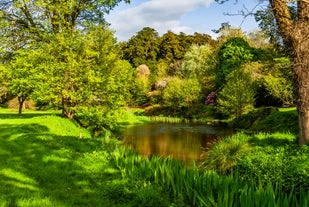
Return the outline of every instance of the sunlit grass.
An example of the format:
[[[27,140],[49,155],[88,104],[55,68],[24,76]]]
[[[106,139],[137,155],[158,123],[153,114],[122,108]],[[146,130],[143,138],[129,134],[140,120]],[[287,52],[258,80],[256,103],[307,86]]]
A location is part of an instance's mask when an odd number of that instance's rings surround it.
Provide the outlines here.
[[[103,146],[104,142],[100,139],[91,139],[89,132],[70,121],[62,118],[55,114],[47,115],[41,112],[31,112],[20,115],[14,114],[5,110],[1,109],[0,118],[0,164],[1,168],[0,173],[0,206],[84,206],[111,206],[105,192],[108,187],[108,180],[105,179],[105,168],[110,169],[107,165],[108,156]],[[113,177],[117,179],[118,175],[114,172]]]
[[[125,207],[146,206],[150,207],[165,206],[223,206],[283,206],[309,206],[309,193],[301,190],[296,192],[293,188],[288,192],[284,191],[280,183],[267,182],[262,185],[249,177],[234,173],[223,176],[212,170],[206,171],[195,166],[187,166],[180,162],[171,158],[151,157],[144,157],[136,154],[133,150],[118,146],[113,138],[107,143],[105,138],[92,138],[89,132],[69,120],[63,119],[57,113],[29,112],[19,115],[0,108],[0,207],[17,206],[72,207],[76,206]],[[282,156],[289,152],[296,156],[290,157],[294,164],[289,169],[297,168],[305,172],[295,172],[295,180],[305,182],[308,148],[292,151],[285,150],[286,143],[291,143],[296,135],[290,134],[285,137],[284,133],[270,134],[264,133],[249,137],[253,146],[262,150],[267,149],[275,140],[279,139],[269,152],[275,154],[267,155],[262,151],[254,151],[251,155],[258,152],[257,156],[263,156],[273,162],[274,158]],[[235,142],[236,147],[226,151],[231,155],[242,147],[242,143]],[[278,150],[274,150],[276,145],[281,146]],[[261,165],[260,157],[256,157]],[[254,161],[254,157],[247,161]],[[267,169],[269,173],[275,172]],[[224,146],[224,150],[229,148]]]

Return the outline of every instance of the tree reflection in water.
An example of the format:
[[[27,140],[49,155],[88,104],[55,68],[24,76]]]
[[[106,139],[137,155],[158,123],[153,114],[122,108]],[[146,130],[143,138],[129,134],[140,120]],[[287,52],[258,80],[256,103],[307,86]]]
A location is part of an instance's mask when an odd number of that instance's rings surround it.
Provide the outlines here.
[[[157,155],[166,157],[167,156],[171,156],[176,159],[180,159],[188,164],[199,160],[203,148],[208,148],[210,144],[214,142],[217,138],[231,134],[231,130],[223,127],[207,125],[170,124],[165,123],[151,123],[153,124],[148,124],[133,126],[125,129],[122,133],[122,139],[125,145],[131,146],[138,152],[143,155],[150,156]]]

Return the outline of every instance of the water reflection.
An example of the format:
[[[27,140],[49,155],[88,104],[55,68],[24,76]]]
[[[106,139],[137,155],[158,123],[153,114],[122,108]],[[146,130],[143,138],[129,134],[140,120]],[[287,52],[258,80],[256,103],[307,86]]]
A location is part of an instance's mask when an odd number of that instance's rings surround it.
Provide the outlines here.
[[[208,125],[195,125],[177,124],[155,123],[151,124],[139,125],[127,128],[123,131],[122,136],[123,141],[126,145],[130,145],[140,153],[149,156],[155,155],[166,156],[171,156],[177,159],[181,159],[187,163],[191,163],[193,161],[199,160],[203,148],[206,148],[215,140],[219,137],[232,133],[230,131],[221,127],[217,127]]]

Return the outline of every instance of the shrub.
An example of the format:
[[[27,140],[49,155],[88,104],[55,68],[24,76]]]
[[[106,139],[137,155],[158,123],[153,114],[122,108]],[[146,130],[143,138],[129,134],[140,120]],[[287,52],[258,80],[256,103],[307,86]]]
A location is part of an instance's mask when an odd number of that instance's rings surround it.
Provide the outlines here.
[[[296,142],[296,136],[292,134],[282,134],[278,133],[272,134],[263,134],[261,133],[254,136],[250,141],[252,145],[255,145],[254,152],[249,154],[239,161],[235,169],[239,172],[241,177],[245,180],[249,179],[261,184],[265,187],[270,183],[274,185],[280,183],[283,191],[289,193],[293,190],[299,194],[300,189],[307,191],[309,190],[309,146],[299,146]]]
[[[79,107],[74,117],[77,122],[82,126],[89,129],[95,137],[106,133],[109,131],[112,131],[116,129],[118,120],[122,113],[120,110],[111,110],[104,107]]]
[[[162,96],[164,104],[169,107],[175,112],[181,109],[181,107],[187,107],[195,103],[197,103],[200,97],[201,90],[201,86],[197,79],[191,78],[193,79],[184,79],[174,78],[169,81],[167,86],[163,91],[163,96]]]
[[[238,162],[253,149],[248,142],[249,138],[241,132],[232,136],[218,141],[213,144],[212,147],[203,153],[203,160],[200,166],[207,170],[212,169],[217,171],[218,173],[225,174],[229,173]]]
[[[272,113],[278,112],[279,111],[277,108],[273,107],[262,107],[264,108],[259,108],[242,115],[234,119],[230,122],[230,126],[234,128],[246,129],[250,129],[252,127],[256,126],[256,123],[260,121],[265,119],[266,117]]]

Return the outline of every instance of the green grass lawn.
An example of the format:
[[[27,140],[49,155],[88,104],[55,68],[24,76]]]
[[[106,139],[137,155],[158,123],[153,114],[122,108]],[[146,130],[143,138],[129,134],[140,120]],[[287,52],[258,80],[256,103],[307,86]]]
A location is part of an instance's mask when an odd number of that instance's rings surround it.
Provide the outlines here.
[[[165,159],[156,157],[145,158],[114,143],[114,139],[98,138],[92,138],[89,132],[69,120],[61,118],[59,112],[49,111],[45,112],[27,111],[19,116],[17,112],[0,108],[0,207],[11,207],[16,206],[25,207],[72,207],[76,206],[87,207],[130,207],[141,206],[148,207],[171,206],[175,207],[200,206],[258,206],[276,206],[284,207],[309,205],[308,146],[300,147],[295,143],[295,134],[278,132],[250,135],[240,134],[240,139],[243,135],[254,148],[238,161],[236,174],[220,175],[212,170],[206,171],[193,167],[188,167],[179,162],[169,158]],[[128,114],[128,124],[149,121],[144,118],[136,120],[133,115]],[[230,152],[235,150],[234,145],[229,143],[229,150],[224,155],[224,150],[218,155],[225,157],[231,157]],[[285,111],[289,114],[294,112]]]
[[[27,112],[22,115],[17,115],[15,111],[11,111],[0,109],[0,116],[0,206],[40,206],[44,207],[53,206],[115,206],[106,193],[111,184],[109,177],[113,176],[113,180],[120,176],[117,171],[109,167],[107,158],[108,158],[107,152],[103,148],[102,139],[90,139],[90,134],[85,130],[77,126],[69,120],[63,119],[53,112]]]

